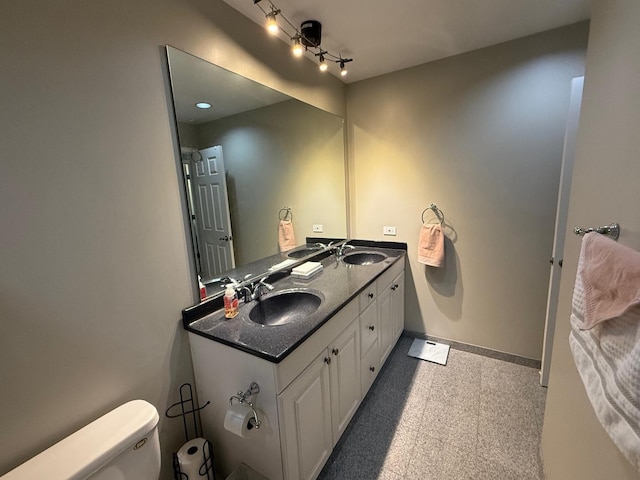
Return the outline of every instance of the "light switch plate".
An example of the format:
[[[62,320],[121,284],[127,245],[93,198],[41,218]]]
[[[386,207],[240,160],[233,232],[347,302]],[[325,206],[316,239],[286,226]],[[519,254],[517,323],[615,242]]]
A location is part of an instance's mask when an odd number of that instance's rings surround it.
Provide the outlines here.
[[[395,236],[396,234],[396,227],[394,226],[384,226],[383,229],[383,235],[390,236]]]
[[[322,233],[323,231],[323,225],[321,224],[313,224],[313,225],[312,229],[314,233]]]

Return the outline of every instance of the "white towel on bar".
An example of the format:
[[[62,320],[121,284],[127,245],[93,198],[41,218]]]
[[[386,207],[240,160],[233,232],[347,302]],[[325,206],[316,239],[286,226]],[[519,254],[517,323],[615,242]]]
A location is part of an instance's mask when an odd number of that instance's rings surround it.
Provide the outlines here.
[[[581,330],[584,321],[587,305],[584,280],[582,273],[584,269],[585,243],[583,239],[572,303],[570,345],[577,368],[585,387],[589,399],[600,422],[615,444],[636,469],[640,471],[640,312],[636,307],[626,311],[617,317],[598,324],[589,330]]]

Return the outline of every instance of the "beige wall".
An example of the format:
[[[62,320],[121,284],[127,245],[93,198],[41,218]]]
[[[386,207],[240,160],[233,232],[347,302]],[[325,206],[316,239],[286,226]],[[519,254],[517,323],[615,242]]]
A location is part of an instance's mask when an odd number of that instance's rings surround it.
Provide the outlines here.
[[[634,0],[609,0],[592,3],[592,18],[586,66],[585,84],[571,191],[561,287],[542,442],[542,452],[548,480],[592,480],[611,479],[622,480],[639,479],[640,475],[617,449],[597,420],[576,369],[568,343],[571,301],[581,241],[570,232],[574,226],[595,226],[616,221],[622,226],[619,242],[640,251],[640,222],[638,212],[640,193],[638,186],[640,171],[638,126],[640,122],[640,58],[638,54],[640,43],[640,3]]]
[[[347,238],[345,159],[343,119],[301,102],[290,100],[197,126],[200,149],[221,144],[226,168],[236,265],[241,265],[279,252],[277,230],[279,210],[286,206],[291,207],[297,245],[303,244],[307,236],[322,236],[330,238]],[[312,224],[323,224],[324,231],[321,235],[312,231]]]
[[[183,442],[181,421],[163,418],[166,407],[177,400],[180,383],[193,380],[188,343],[180,324],[181,309],[194,303],[194,287],[189,268],[188,242],[185,233],[163,44],[170,44],[338,114],[344,113],[344,85],[333,77],[318,74],[312,62],[294,62],[283,43],[267,41],[259,28],[219,0],[119,0],[108,2],[23,0],[3,3],[0,18],[0,130],[2,137],[0,152],[0,351],[3,357],[0,366],[0,475],[121,403],[134,398],[146,398],[159,409],[165,479],[169,478],[170,454]]]
[[[571,78],[583,74],[588,24],[582,23],[348,85],[347,98],[352,237],[386,239],[408,242],[409,258],[405,328],[411,330],[540,360],[558,184]],[[446,266],[442,269],[426,268],[415,260],[422,211],[434,202],[442,209],[447,218]],[[386,225],[397,227],[397,237],[382,237],[382,228]],[[434,220],[433,214],[427,214],[425,220]]]

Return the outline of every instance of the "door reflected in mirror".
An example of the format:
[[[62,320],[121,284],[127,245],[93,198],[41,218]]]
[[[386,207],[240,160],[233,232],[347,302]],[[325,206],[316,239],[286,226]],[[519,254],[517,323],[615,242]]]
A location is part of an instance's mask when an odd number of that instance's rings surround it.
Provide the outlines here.
[[[278,226],[280,209],[290,208],[297,245],[305,244],[305,237],[345,238],[347,233],[345,160],[343,119],[167,45],[167,52],[178,135],[181,149],[181,165],[187,194],[188,216],[197,273],[205,283],[222,275],[232,268],[242,266],[278,252]],[[210,108],[199,108],[195,105],[202,102],[209,104]],[[322,232],[313,232],[313,225],[321,227]]]

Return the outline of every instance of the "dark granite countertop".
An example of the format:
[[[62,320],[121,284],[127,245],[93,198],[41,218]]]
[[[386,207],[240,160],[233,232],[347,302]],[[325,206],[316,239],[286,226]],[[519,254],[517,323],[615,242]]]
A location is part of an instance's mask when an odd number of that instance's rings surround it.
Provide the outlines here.
[[[406,244],[397,243],[360,241],[355,240],[348,242],[357,246],[357,250],[383,252],[388,257],[381,262],[370,265],[350,265],[337,258],[334,253],[323,258],[306,258],[305,261],[321,261],[323,268],[322,272],[306,280],[289,276],[290,268],[271,275],[267,281],[275,287],[273,291],[262,296],[263,300],[286,290],[306,290],[318,294],[323,300],[318,309],[306,319],[283,325],[265,326],[249,320],[249,312],[257,301],[241,304],[238,316],[233,319],[225,319],[220,299],[214,299],[208,309],[203,309],[202,304],[185,310],[183,314],[184,326],[188,331],[247,352],[275,363],[279,363],[314,332],[333,317],[336,313],[393,264],[398,261],[403,261],[406,253]],[[277,257],[266,262],[278,263]],[[356,252],[350,249],[347,253]],[[198,311],[204,314],[198,315]]]

